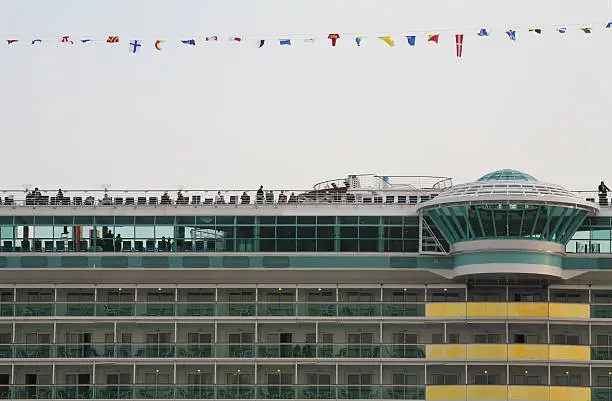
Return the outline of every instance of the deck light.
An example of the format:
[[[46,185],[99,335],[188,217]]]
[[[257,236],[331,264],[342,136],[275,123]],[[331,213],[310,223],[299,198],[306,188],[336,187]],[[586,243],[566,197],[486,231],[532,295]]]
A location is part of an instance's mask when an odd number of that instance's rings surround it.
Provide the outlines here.
[[[116,290],[121,291],[123,290],[123,288],[119,288]]]
[[[406,292],[407,292],[407,288],[403,288],[403,291]]]
[[[160,292],[164,290],[162,288],[158,288],[157,291]]]
[[[612,371],[610,371],[609,370],[608,375],[612,375]]]
[[[528,374],[528,370],[526,370],[525,369],[524,374]]]
[[[155,369],[155,373],[159,373],[161,371],[159,369]]]
[[[486,370],[485,369],[483,373],[485,374],[488,374],[488,371]]]
[[[200,373],[201,371],[202,370],[198,369],[197,368],[196,373]]]
[[[449,290],[446,288],[444,288],[443,291],[446,292]]]
[[[277,369],[277,373],[280,373],[280,369]]]
[[[240,373],[242,371],[239,369],[237,369],[237,373]]]
[[[565,374],[568,375],[569,375],[569,371],[566,371]]]
[[[321,288],[317,288],[317,291],[321,292],[323,290]]]
[[[278,288],[279,293],[281,290],[282,292],[282,288]]]

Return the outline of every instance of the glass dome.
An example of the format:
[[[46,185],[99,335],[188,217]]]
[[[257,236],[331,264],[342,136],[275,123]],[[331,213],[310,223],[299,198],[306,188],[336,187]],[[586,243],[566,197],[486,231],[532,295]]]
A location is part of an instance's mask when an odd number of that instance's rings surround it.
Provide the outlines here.
[[[530,175],[516,170],[508,169],[496,170],[498,171],[491,172],[483,176],[477,180],[478,182],[487,181],[513,181],[534,182],[538,182],[534,177]]]

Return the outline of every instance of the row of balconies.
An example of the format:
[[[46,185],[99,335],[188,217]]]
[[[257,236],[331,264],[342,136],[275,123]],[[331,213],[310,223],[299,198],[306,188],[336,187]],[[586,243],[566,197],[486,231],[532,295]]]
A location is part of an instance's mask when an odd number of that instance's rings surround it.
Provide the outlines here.
[[[536,318],[551,319],[571,319],[612,318],[612,304],[600,304],[596,305],[557,303],[513,303],[469,302],[429,303],[379,302],[355,303],[304,303],[282,302],[151,302],[17,302],[0,303],[0,317],[87,316],[112,317],[122,316],[217,317],[231,316],[238,317],[281,317],[414,317],[437,318],[460,318],[464,319],[477,318],[508,319]]]
[[[430,360],[522,360],[569,361],[612,360],[612,346],[554,345],[506,344],[336,344],[296,343],[270,344],[185,344],[163,343],[157,344],[89,343],[87,344],[22,344],[0,345],[0,358],[167,358],[294,358],[326,358],[330,359],[357,358],[375,359],[380,358],[423,359]]]
[[[172,385],[61,385],[14,386],[0,386],[0,398],[7,399],[267,399],[387,399],[406,400],[499,401],[503,400],[520,401],[530,400],[539,401],[610,401],[612,397],[612,387],[600,388],[553,386],[462,385],[452,386],[369,385],[347,385],[343,386],[329,385],[205,385],[176,386]]]

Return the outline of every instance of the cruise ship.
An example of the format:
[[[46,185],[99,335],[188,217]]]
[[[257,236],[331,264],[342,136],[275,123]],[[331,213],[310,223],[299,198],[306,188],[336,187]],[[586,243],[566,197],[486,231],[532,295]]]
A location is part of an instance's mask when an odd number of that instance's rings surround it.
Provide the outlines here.
[[[575,192],[515,170],[497,170],[468,183],[458,184],[445,177],[354,175],[322,182],[307,190],[193,190],[168,193],[156,190],[0,190],[0,399],[189,400],[339,400],[526,401],[612,401],[612,213],[606,193]]]

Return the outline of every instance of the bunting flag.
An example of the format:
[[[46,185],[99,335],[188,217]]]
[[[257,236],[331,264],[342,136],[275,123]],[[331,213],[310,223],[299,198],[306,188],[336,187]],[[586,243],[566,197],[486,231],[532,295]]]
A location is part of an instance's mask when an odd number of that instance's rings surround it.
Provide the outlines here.
[[[378,38],[385,42],[388,46],[393,47],[395,46],[395,43],[393,39],[389,36],[379,36]]]
[[[461,58],[462,56],[463,42],[464,35],[462,34],[457,34],[455,35],[456,43],[456,54],[458,58]]]
[[[331,44],[332,46],[336,46],[336,42],[340,37],[340,35],[336,33],[330,33],[327,38],[331,40]]]
[[[208,41],[252,42],[260,48],[268,41],[272,43],[276,41],[281,46],[294,46],[297,42],[312,43],[316,40],[325,38],[329,40],[332,47],[336,46],[340,37],[354,38],[357,48],[369,38],[378,38],[390,47],[396,47],[396,38],[406,37],[408,47],[415,47],[417,35],[435,44],[439,44],[440,33],[433,33],[425,31],[418,31],[421,33],[405,35],[399,34],[394,35],[366,34],[350,34],[332,33],[318,37],[310,37],[302,35],[275,37],[277,38],[258,39],[247,36],[231,36],[221,39],[216,35],[199,37]],[[58,35],[53,37],[13,38],[5,38],[8,45],[21,46],[16,42],[30,42],[33,47],[45,46],[59,39],[60,44],[89,43],[102,43],[119,44],[119,36],[112,35],[95,38],[84,38],[72,40],[69,35]],[[484,27],[469,31],[468,35],[475,34],[479,37],[488,37],[492,35],[507,36],[509,40],[516,41],[518,32],[532,32],[541,36],[549,27],[535,27],[516,28],[490,32]],[[554,25],[550,28],[551,32],[555,31],[562,34],[572,31],[581,31],[586,34],[594,34],[593,25],[571,24],[573,25]],[[157,52],[162,50],[162,44],[167,40],[161,40],[146,42],[140,40],[126,41],[130,53],[135,53],[154,44],[154,48]],[[464,33],[455,33],[456,57],[463,57]],[[191,39],[176,38],[170,41],[178,46],[185,45],[196,46],[199,39],[195,37]],[[608,30],[612,29],[612,21],[599,24],[599,28]],[[450,30],[444,29],[442,34]],[[402,46],[407,46],[400,42]]]
[[[141,43],[137,40],[135,40],[130,43],[130,50],[132,53],[136,53],[141,46],[142,46]]]

